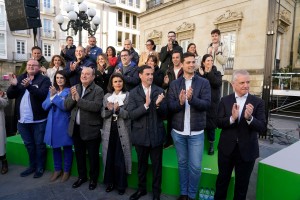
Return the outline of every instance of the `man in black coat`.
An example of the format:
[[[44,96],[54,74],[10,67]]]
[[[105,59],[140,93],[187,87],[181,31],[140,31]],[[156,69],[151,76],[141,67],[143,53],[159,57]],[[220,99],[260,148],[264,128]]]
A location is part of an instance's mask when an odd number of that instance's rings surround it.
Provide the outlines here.
[[[128,111],[132,121],[132,127],[130,137],[132,143],[135,147],[138,159],[138,175],[139,183],[137,192],[130,196],[130,200],[136,200],[147,194],[146,187],[146,180],[149,154],[151,160],[153,171],[153,182],[152,186],[153,196],[153,200],[160,200],[162,173],[162,154],[165,131],[163,123],[163,118],[167,112],[167,105],[164,97],[164,93],[163,89],[153,84],[153,69],[149,66],[142,66],[139,72],[139,76],[142,83],[130,91],[129,100]]]
[[[175,50],[179,52],[180,52],[182,58],[182,56],[183,50],[181,46],[179,46],[177,41],[176,40],[176,33],[173,31],[169,31],[168,34],[168,44],[165,46],[161,48],[160,57],[161,64],[160,68],[164,73],[165,74],[168,68],[173,65],[172,60],[172,54]]]
[[[248,72],[244,70],[240,70],[233,73],[232,84],[235,93],[229,95],[222,98],[218,110],[218,119],[217,121],[218,127],[222,129],[218,149],[218,161],[219,173],[217,177],[215,199],[220,200],[226,199],[228,186],[229,184],[233,168],[235,169],[235,183],[234,200],[242,200],[246,199],[249,181],[253,168],[256,159],[259,155],[258,134],[266,130],[266,121],[264,103],[261,99],[250,94],[249,93],[250,77]]]

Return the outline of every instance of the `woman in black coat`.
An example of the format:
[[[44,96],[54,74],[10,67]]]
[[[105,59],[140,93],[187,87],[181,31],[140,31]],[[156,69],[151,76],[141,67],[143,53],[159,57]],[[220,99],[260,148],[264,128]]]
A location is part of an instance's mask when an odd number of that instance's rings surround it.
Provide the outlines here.
[[[153,83],[158,86],[161,87],[162,87],[164,79],[164,75],[163,73],[158,66],[158,60],[157,56],[153,55],[149,55],[147,59],[147,60],[146,64],[151,67],[154,71],[153,78]]]
[[[208,80],[210,84],[211,88],[211,105],[210,109],[206,114],[206,130],[208,139],[210,143],[209,149],[208,152],[209,156],[214,154],[214,146],[213,144],[215,140],[215,130],[217,127],[217,113],[218,105],[220,101],[221,91],[222,81],[222,77],[221,72],[217,71],[217,67],[213,65],[213,57],[209,54],[205,54],[202,59],[201,63],[201,67],[196,71],[196,74]]]

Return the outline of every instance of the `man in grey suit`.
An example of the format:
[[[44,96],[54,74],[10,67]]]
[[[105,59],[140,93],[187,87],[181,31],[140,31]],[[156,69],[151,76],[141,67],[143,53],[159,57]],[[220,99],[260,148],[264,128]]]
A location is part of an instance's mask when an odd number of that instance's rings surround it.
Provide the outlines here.
[[[69,127],[69,134],[72,136],[74,144],[78,171],[79,176],[77,181],[72,186],[73,188],[77,188],[87,181],[86,156],[86,150],[88,153],[90,168],[89,173],[90,179],[89,190],[93,190],[96,188],[99,175],[99,157],[100,135],[100,129],[102,126],[101,110],[104,94],[103,90],[94,83],[95,73],[93,69],[89,67],[83,67],[80,79],[82,83],[72,87],[69,95],[65,101],[65,108],[71,112],[71,117]]]

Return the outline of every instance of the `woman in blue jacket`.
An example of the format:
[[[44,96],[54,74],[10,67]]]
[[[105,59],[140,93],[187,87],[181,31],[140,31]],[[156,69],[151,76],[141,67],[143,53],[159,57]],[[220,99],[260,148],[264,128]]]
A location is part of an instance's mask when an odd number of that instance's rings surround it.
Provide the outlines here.
[[[50,181],[55,181],[58,177],[62,175],[62,146],[64,151],[64,170],[61,182],[65,182],[69,178],[73,155],[72,148],[73,142],[71,138],[68,134],[68,128],[70,116],[70,113],[65,110],[64,105],[64,100],[68,95],[70,91],[70,83],[64,71],[57,71],[54,77],[54,81],[53,86],[50,86],[49,92],[47,97],[42,105],[44,110],[49,111],[47,122],[45,135],[44,140],[45,143],[53,148],[54,167],[55,171],[51,177]]]

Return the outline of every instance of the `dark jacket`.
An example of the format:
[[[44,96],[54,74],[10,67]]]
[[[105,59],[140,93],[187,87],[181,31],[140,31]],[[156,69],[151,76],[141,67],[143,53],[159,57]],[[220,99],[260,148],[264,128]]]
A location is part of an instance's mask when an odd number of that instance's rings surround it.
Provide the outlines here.
[[[130,51],[131,61],[135,63],[135,65],[138,65],[139,61],[139,57],[138,53],[133,49],[135,48],[131,48]],[[121,62],[121,56],[120,58],[121,53],[118,53],[118,59],[117,63],[120,64]]]
[[[208,73],[204,73],[202,76],[199,72],[199,70],[196,71],[196,74],[203,78],[207,79],[209,81],[211,89],[211,105],[207,113],[206,112],[207,117],[207,121],[206,126],[208,129],[213,129],[217,128],[217,123],[216,125],[217,119],[217,113],[218,107],[220,100],[221,94],[222,80],[222,76],[215,66],[212,66],[212,70]]]
[[[79,64],[74,71],[71,71],[70,68],[70,64],[74,62],[76,61],[74,61],[68,62],[64,70],[66,73],[66,74],[70,81],[71,86],[73,86],[79,83],[80,83],[80,78],[81,72],[83,67],[90,67],[94,69],[95,68],[95,64],[86,58],[84,58]]]
[[[207,112],[211,103],[211,97],[209,81],[196,75],[192,78],[192,82],[191,86],[193,90],[193,94],[192,99],[188,102],[190,106],[190,125],[191,131],[199,131],[203,130],[206,126],[206,110]],[[173,116],[172,121],[172,128],[180,131],[184,131],[184,122],[185,104],[181,105],[180,106],[179,95],[182,89],[186,90],[185,82],[185,78],[182,76],[172,82],[169,88],[168,93],[168,106],[170,114]]]
[[[169,67],[169,66],[173,65],[172,60],[172,55],[173,51],[179,51],[181,53],[181,57],[182,57],[183,51],[182,47],[178,45],[178,43],[176,40],[173,45],[173,49],[172,51],[168,51],[167,45],[161,48],[161,53],[160,51],[159,57],[161,64],[160,69],[163,71],[164,75]]]
[[[158,66],[155,66],[154,70],[153,79],[153,83],[158,86],[161,87],[163,86],[164,79],[164,75],[163,73]]]
[[[136,87],[130,92],[129,99],[128,109],[129,115],[132,120],[132,124],[130,136],[131,141],[133,145],[149,146],[154,147],[158,146],[163,144],[165,135],[165,130],[163,122],[163,118],[167,113],[167,106],[165,98],[161,103],[160,107],[156,109],[156,105],[155,103],[159,94],[164,93],[163,89],[153,84],[152,84],[151,88],[151,92],[150,96],[151,102],[147,111],[144,106],[146,99],[145,93],[141,84]]]
[[[104,93],[102,89],[93,82],[87,87],[83,96],[77,101],[73,100],[70,92],[64,103],[64,105],[67,111],[71,111],[71,116],[68,131],[69,129],[69,135],[72,136],[74,132],[74,126],[76,122],[76,116],[79,108],[80,110],[80,136],[82,140],[90,140],[95,139],[100,137],[100,130],[102,127],[103,120],[101,117],[101,110],[103,101]],[[82,85],[78,84],[76,87],[80,97],[82,93]]]
[[[66,63],[72,61],[74,61],[76,58],[75,53],[76,47],[77,46],[73,45],[69,48],[67,45],[65,48],[65,53],[62,51],[61,50],[60,57],[61,55],[64,59]]]
[[[44,58],[46,57],[42,56],[41,57],[38,61],[41,67],[42,66],[44,66],[47,70],[49,67],[49,62]],[[26,61],[19,70],[17,74],[20,75],[24,73],[26,73],[26,66],[27,62]]]
[[[103,75],[98,69],[97,71],[96,69],[94,82],[104,90],[104,94],[108,93],[107,92],[107,88],[111,74],[113,73],[115,68],[109,66],[103,73]]]
[[[169,79],[169,83],[167,84],[163,83],[162,88],[164,89],[168,89],[172,81],[176,80],[176,78],[174,70],[174,66],[171,66],[167,69],[166,74],[167,75]],[[182,68],[181,68],[178,73],[178,78],[182,76],[183,74],[183,72]]]
[[[24,73],[17,78],[18,82],[19,83],[15,86],[11,85],[8,89],[7,91],[7,95],[9,99],[16,99],[15,102],[15,107],[18,119],[20,119],[20,104],[24,94],[26,90],[27,89],[30,94],[30,99],[33,115],[33,120],[35,121],[45,119],[47,118],[48,112],[43,109],[42,106],[43,101],[46,99],[49,89],[51,85],[50,79],[48,77],[44,76],[40,73],[37,73],[31,83],[26,89],[21,83],[23,79],[27,78],[27,73]]]
[[[235,93],[229,95],[222,98],[218,110],[218,116],[217,121],[218,127],[222,129],[218,147],[219,151],[226,156],[230,156],[234,149],[236,144],[239,146],[239,150],[243,160],[247,162],[255,160],[259,155],[258,136],[259,132],[264,132],[266,129],[266,122],[264,101],[261,99],[250,94],[249,93],[246,100],[245,105],[241,114],[240,120],[237,119],[233,124],[230,124],[230,118],[232,114],[232,106],[236,102]],[[244,117],[245,108],[248,103],[250,103],[255,107],[252,114],[253,120],[249,125]]]
[[[138,68],[135,63],[131,62],[129,66],[128,65],[129,69],[124,73],[123,71],[123,67],[122,63],[120,63],[116,66],[115,70],[118,69],[120,69],[123,75],[124,80],[125,82],[125,86],[127,90],[128,91],[132,90],[135,87],[140,83],[139,72],[138,73]]]

